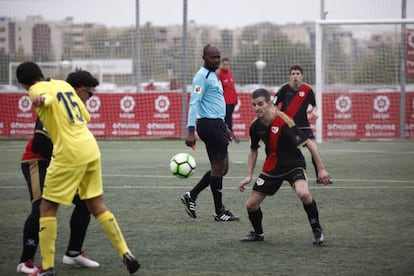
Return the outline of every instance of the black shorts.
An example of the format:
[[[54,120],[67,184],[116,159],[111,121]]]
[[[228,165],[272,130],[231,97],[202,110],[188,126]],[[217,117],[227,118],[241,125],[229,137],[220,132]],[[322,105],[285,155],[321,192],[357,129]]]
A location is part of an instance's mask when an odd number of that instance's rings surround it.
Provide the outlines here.
[[[40,199],[41,199],[42,195],[43,187],[47,169],[49,165],[49,160],[33,159],[34,160],[23,161],[21,164],[21,168],[27,184],[30,196],[32,203]]]
[[[50,162],[49,160],[37,159],[22,161],[21,166],[22,172],[24,176],[27,183],[31,201],[33,203],[36,201],[41,199],[45,180],[46,172]],[[87,212],[89,212],[85,201],[80,199],[79,195],[77,193],[73,200],[73,204]]]
[[[228,145],[229,143],[227,135],[227,127],[223,119],[212,119],[202,118],[197,120],[197,133],[201,140],[205,143],[208,156],[210,160],[222,160],[226,158],[228,154]]]
[[[300,130],[310,139],[314,140],[315,138],[314,134],[311,128],[309,127],[299,127]]]
[[[298,180],[306,180],[306,171],[302,168],[296,168],[285,174],[278,176],[272,176],[272,177],[265,175],[262,173],[259,175],[254,184],[253,189],[255,191],[263,193],[267,195],[274,195],[278,191],[284,180],[288,181],[291,187],[292,187],[294,183]]]

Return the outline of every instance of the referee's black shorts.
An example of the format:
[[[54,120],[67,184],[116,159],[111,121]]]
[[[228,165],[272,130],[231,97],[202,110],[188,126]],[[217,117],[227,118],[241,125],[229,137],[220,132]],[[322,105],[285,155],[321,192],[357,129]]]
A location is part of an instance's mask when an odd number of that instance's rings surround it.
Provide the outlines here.
[[[228,145],[229,143],[227,135],[227,127],[223,119],[214,119],[202,118],[197,120],[197,133],[201,140],[205,143],[208,156],[210,160],[222,160],[226,158],[228,154]]]

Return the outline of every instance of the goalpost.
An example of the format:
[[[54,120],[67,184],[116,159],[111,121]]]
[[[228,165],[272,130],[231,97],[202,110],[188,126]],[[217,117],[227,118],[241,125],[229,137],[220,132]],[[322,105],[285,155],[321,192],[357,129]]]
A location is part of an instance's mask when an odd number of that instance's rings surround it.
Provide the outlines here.
[[[326,92],[335,92],[335,88],[344,93],[351,93],[357,91],[373,91],[394,92],[400,92],[399,117],[400,138],[403,139],[406,135],[406,103],[405,99],[406,95],[406,65],[407,61],[406,48],[406,32],[407,24],[414,24],[414,19],[388,19],[366,20],[331,20],[321,19],[316,21],[315,28],[315,91],[317,95],[317,104],[319,108],[320,119],[316,120],[316,142],[322,142],[325,135],[323,123],[325,108],[330,108],[323,104]],[[353,45],[355,36],[358,29],[367,26],[372,29],[376,25],[385,30],[380,30],[381,35],[378,35],[378,45],[371,45],[367,44],[365,53],[370,51],[375,52],[375,47],[383,47],[385,58],[390,62],[390,57],[394,62],[393,67],[394,77],[388,80],[371,77],[363,80],[359,79],[353,83],[337,83],[345,80],[340,80],[341,77],[348,80],[355,80],[355,75],[361,72],[364,68],[363,66],[356,67],[359,52],[361,49],[360,45]],[[345,47],[342,43],[351,43],[348,54],[340,57],[335,56],[335,46]],[[381,75],[381,70],[385,70],[389,64],[382,64],[378,63],[379,68],[374,73]],[[349,125],[344,127],[355,130],[358,126]],[[376,39],[371,37],[370,43],[374,43]],[[348,28],[348,31],[343,31],[344,26]],[[372,31],[371,35],[379,32]],[[335,44],[335,40],[341,41]],[[329,51],[328,46],[329,44],[331,48]],[[371,67],[364,67],[371,70]],[[327,80],[328,72],[330,77]],[[348,37],[348,42],[344,37]],[[386,100],[384,104],[389,104]],[[379,56],[378,59],[384,59]],[[363,109],[358,112],[364,112]],[[334,61],[335,57],[338,61]],[[336,62],[335,66],[332,65]]]

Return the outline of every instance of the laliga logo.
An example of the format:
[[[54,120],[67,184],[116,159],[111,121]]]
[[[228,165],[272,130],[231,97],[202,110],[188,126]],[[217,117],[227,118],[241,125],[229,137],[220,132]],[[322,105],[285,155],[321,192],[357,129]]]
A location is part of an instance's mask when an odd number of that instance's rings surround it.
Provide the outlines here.
[[[125,112],[129,112],[133,110],[135,106],[135,101],[132,96],[125,96],[121,99],[120,104],[120,108]]]
[[[30,111],[31,107],[32,107],[32,103],[29,97],[30,96],[23,96],[19,99],[18,103],[18,107],[22,112],[26,112]]]
[[[387,111],[390,105],[390,101],[388,97],[383,95],[381,96],[377,96],[374,101],[374,109],[379,112],[383,112]]]
[[[344,113],[350,110],[351,106],[352,106],[352,102],[350,97],[348,96],[339,96],[335,101],[335,106],[338,111]]]
[[[86,105],[87,109],[91,112],[95,112],[98,111],[101,105],[100,99],[96,96],[93,96],[87,100]]]
[[[155,101],[155,108],[158,112],[162,113],[168,110],[169,108],[170,102],[168,97],[160,95]]]

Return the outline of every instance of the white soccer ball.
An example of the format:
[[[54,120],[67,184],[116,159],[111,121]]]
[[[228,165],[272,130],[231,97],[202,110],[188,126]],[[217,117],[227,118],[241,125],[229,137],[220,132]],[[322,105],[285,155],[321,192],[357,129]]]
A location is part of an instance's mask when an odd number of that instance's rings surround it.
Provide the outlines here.
[[[187,178],[193,174],[195,170],[196,166],[196,162],[195,160],[190,154],[186,153],[178,153],[171,158],[169,166],[172,173],[176,176],[180,178]]]

